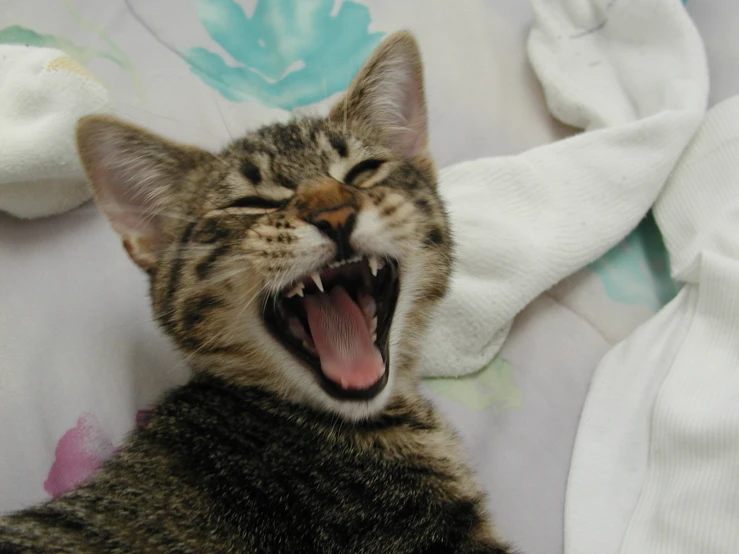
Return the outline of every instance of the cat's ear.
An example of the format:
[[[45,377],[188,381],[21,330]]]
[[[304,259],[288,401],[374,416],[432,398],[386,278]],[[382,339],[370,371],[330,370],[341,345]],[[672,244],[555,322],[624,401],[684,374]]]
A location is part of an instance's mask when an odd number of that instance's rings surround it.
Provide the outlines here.
[[[93,189],[96,202],[121,237],[125,248],[134,262],[144,269],[150,269],[156,261],[158,252],[167,242],[163,226],[163,214],[177,208],[169,203],[189,173],[206,153],[195,148],[176,144],[142,129],[108,116],[94,115],[82,118],[77,126],[77,144],[81,160]]]
[[[426,151],[428,130],[427,113],[424,90],[422,61],[417,43],[409,32],[402,31],[392,34],[381,43],[364,65],[349,87],[345,95],[333,108],[329,117],[338,122],[366,125],[380,133],[387,146],[406,158],[412,158]]]

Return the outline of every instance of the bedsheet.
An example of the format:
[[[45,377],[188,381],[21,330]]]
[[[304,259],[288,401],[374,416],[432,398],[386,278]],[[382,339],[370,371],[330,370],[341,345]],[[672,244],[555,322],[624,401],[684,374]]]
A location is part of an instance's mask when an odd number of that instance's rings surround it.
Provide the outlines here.
[[[0,15],[0,41],[59,47],[81,62],[112,91],[118,115],[179,140],[215,148],[246,129],[296,113],[319,113],[341,92],[366,55],[385,33],[408,27],[418,36],[425,58],[433,154],[441,166],[476,157],[511,154],[570,134],[548,115],[537,83],[527,64],[524,45],[531,15],[521,0],[468,0],[463,4],[440,0],[312,1],[300,18],[272,0],[234,2],[230,0],[175,1],[6,0]],[[144,277],[127,259],[114,234],[91,205],[60,216],[31,222],[0,218],[0,512],[16,509],[72,488],[114,450],[150,403],[164,390],[186,379],[188,372],[149,318]],[[490,506],[503,533],[530,554],[562,552],[562,508],[572,446],[590,375],[602,355],[675,295],[661,241],[653,221],[649,218],[607,255],[538,298],[518,318],[500,354],[476,374],[462,379],[427,379],[423,387],[463,434],[490,498]],[[729,0],[687,5],[705,38],[712,69],[712,101],[736,92],[739,76],[731,69],[739,51],[732,43],[731,25],[739,22],[739,11]],[[225,47],[239,33],[254,37],[237,60]],[[215,4],[233,11],[229,22],[213,22],[212,9]],[[282,50],[275,50],[275,21],[291,40]],[[327,35],[346,41],[340,52],[321,38]]]

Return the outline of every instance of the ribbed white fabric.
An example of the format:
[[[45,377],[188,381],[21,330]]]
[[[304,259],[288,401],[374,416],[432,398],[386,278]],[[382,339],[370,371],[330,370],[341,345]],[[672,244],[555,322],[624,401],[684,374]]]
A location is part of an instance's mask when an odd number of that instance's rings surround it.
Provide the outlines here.
[[[481,159],[452,166],[441,171],[440,189],[449,206],[457,248],[457,263],[450,296],[442,303],[424,348],[424,369],[428,375],[461,375],[478,370],[492,359],[506,337],[512,318],[542,292],[602,255],[635,227],[653,203],[704,114],[708,90],[708,73],[701,39],[678,0],[621,0],[615,3],[598,0],[530,0],[536,20],[529,41],[529,56],[545,92],[550,111],[560,120],[589,132],[511,157]]]
[[[59,50],[48,48],[37,48],[18,45],[0,45],[0,210],[22,218],[42,217],[63,212],[76,207],[90,198],[91,194],[77,155],[74,133],[77,120],[87,114],[107,111],[110,107],[108,90],[89,73]]]
[[[565,525],[566,553],[571,554],[645,554],[739,553],[739,96],[713,107],[653,209],[669,252],[674,277],[686,283],[676,300],[605,357],[595,373],[578,432],[568,486]]]

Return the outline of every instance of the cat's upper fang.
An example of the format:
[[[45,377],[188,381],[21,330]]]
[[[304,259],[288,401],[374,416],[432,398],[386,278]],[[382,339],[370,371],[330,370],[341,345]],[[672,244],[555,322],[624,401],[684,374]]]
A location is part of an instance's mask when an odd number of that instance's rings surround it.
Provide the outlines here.
[[[372,275],[375,277],[377,276],[378,268],[378,260],[375,256],[371,256],[368,261]]]
[[[379,270],[383,268],[385,264],[384,260],[373,255],[368,258],[369,266],[373,277],[376,277]]]
[[[322,292],[324,292],[324,287],[320,276],[318,272],[313,272],[310,276],[311,278],[315,283],[318,289]]]

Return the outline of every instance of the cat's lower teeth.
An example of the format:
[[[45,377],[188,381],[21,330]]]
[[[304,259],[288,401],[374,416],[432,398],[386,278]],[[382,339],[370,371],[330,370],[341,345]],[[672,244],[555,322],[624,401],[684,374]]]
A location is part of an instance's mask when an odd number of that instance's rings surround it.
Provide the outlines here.
[[[369,294],[364,293],[360,293],[359,298],[359,304],[362,310],[368,321],[370,321],[376,314],[376,309],[377,307],[375,299]]]
[[[285,294],[286,298],[290,298],[296,295],[301,297],[301,299],[304,295],[304,284],[301,280],[295,287]]]

